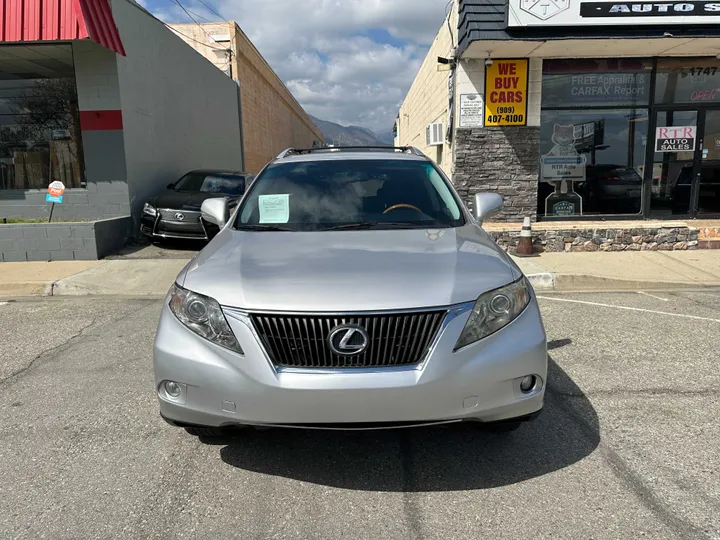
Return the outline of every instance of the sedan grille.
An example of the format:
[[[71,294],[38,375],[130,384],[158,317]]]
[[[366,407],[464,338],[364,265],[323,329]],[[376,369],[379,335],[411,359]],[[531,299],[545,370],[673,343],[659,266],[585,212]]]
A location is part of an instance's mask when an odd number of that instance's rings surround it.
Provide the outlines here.
[[[259,314],[251,314],[254,326],[267,352],[276,366],[311,368],[352,368],[409,366],[418,364],[423,360],[440,328],[447,312],[436,311],[384,314],[335,316]],[[367,333],[367,346],[361,353],[350,356],[337,354],[330,348],[329,338],[334,329],[343,325],[357,325]]]
[[[199,221],[201,216],[201,212],[195,211],[178,210],[166,209],[160,209],[160,215],[161,219],[165,221],[175,221],[188,223],[197,222]]]

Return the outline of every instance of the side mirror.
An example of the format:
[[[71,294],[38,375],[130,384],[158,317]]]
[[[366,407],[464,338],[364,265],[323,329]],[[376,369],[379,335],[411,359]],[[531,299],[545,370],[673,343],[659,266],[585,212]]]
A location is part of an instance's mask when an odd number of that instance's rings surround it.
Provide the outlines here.
[[[227,199],[223,198],[212,198],[204,201],[201,206],[201,214],[203,219],[211,223],[215,224],[221,228],[229,221],[229,208]]]
[[[173,189],[175,187],[175,183],[171,183],[167,185],[167,189]]]
[[[474,214],[478,222],[482,224],[485,219],[497,213],[503,207],[503,200],[501,196],[495,193],[479,193],[475,195]]]

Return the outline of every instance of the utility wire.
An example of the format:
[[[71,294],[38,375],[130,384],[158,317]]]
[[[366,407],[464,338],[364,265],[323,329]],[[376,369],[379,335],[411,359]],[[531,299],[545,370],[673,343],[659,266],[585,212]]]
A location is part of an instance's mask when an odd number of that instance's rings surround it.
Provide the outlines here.
[[[225,52],[227,52],[230,50],[227,48],[220,47],[214,46],[209,44],[195,39],[181,32],[176,29],[165,23],[166,28],[167,27],[172,31],[194,42],[205,46],[212,49]]]
[[[209,23],[213,23],[218,22],[209,19],[203,16],[192,10],[188,9],[187,11],[192,14],[201,19]]]
[[[453,1],[455,0],[449,0],[447,4],[446,3],[445,14],[448,28],[450,35],[451,43],[453,50],[455,47],[454,39],[453,35],[453,31],[450,22],[450,11],[448,11],[448,8],[453,6]]]
[[[202,4],[204,6],[211,12],[219,17],[223,21],[227,22],[225,17],[222,16],[209,5],[204,2],[203,0],[198,0],[198,2]]]
[[[208,37],[212,42],[218,43],[203,27],[197,20],[193,18],[189,11],[183,5],[179,0],[171,0],[176,4],[181,7],[181,8],[186,14]]]

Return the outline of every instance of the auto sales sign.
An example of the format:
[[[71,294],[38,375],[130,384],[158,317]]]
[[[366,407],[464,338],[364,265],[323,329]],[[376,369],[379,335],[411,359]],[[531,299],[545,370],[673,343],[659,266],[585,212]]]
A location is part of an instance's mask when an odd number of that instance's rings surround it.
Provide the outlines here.
[[[612,0],[583,1],[579,0],[508,0],[508,27],[606,25],[604,26],[653,24],[672,25],[692,24],[715,25],[720,24],[720,1],[652,2],[620,2]]]

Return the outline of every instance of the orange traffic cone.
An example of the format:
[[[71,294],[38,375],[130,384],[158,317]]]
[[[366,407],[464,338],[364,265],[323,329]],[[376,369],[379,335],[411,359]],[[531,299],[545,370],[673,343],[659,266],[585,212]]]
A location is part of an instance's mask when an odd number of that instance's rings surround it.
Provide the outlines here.
[[[531,256],[534,254],[532,238],[531,222],[529,217],[525,217],[519,239],[518,245],[515,251],[515,255],[520,256]]]

